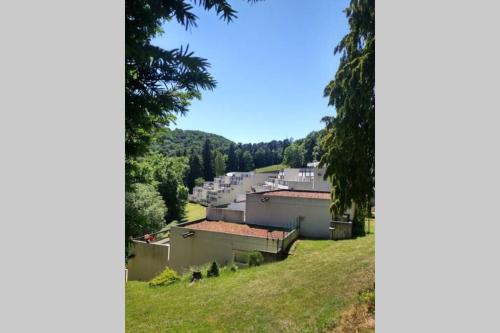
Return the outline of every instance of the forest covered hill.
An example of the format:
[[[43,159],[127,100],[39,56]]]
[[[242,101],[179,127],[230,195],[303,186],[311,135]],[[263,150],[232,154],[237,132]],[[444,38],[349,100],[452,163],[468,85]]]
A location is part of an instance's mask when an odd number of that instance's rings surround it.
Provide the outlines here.
[[[304,139],[293,140],[292,138],[286,138],[282,140],[273,140],[268,142],[252,143],[236,143],[220,135],[196,130],[188,130],[177,129],[167,132],[160,137],[155,145],[155,149],[166,156],[189,156],[193,153],[197,155],[201,155],[205,141],[209,139],[212,151],[218,151],[225,155],[230,154],[230,148],[232,144],[237,155],[242,156],[247,152],[246,156],[250,155],[252,159],[251,163],[235,169],[240,171],[283,163],[285,158],[284,153],[286,148],[292,145],[299,148],[300,158],[288,162],[294,166],[317,160],[321,157],[322,153],[319,146],[319,142],[324,130],[310,132]]]
[[[156,148],[166,156],[185,156],[190,154],[192,148],[196,154],[201,154],[204,143],[206,139],[209,139],[213,149],[223,152],[227,152],[232,141],[220,135],[196,130],[190,130],[174,129],[176,130],[169,131],[162,135],[156,144]]]

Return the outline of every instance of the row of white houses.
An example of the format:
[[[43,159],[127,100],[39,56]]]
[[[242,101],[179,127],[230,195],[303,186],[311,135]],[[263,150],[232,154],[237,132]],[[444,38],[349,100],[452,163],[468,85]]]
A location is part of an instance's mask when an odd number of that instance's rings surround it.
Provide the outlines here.
[[[226,173],[226,175],[214,178],[214,181],[204,183],[203,186],[194,186],[193,193],[189,195],[189,201],[212,207],[224,206],[245,201],[246,194],[282,189],[306,190],[321,191],[330,191],[331,187],[328,181],[323,179],[325,170],[318,167],[318,162],[308,163],[306,168],[286,168],[276,173],[235,172]]]

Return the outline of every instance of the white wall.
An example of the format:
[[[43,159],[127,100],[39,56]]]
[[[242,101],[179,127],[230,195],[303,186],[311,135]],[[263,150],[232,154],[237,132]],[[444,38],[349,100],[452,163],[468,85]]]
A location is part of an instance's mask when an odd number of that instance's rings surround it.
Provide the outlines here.
[[[207,220],[222,220],[227,222],[242,223],[244,222],[244,210],[235,210],[223,208],[207,207],[206,212]]]
[[[284,180],[289,181],[297,181],[299,177],[299,169],[297,168],[286,168],[284,171]]]
[[[299,217],[303,217],[300,223],[300,235],[304,237],[330,239],[330,234],[329,228],[332,218],[329,208],[331,201],[315,199],[286,197],[279,197],[269,196],[269,200],[262,203],[260,199],[266,194],[264,193],[247,194],[245,218],[246,223],[252,224],[283,227],[288,228],[292,227],[298,223]],[[346,213],[350,214],[351,218],[354,216],[354,203]]]
[[[145,242],[133,241],[134,246],[133,251],[134,257],[129,259],[127,264],[128,270],[128,280],[149,281],[164,270],[169,264],[169,253],[170,249],[169,245],[155,244],[150,244]]]
[[[319,168],[315,167],[314,170],[314,174],[313,189],[316,191],[331,191],[331,185],[329,181],[323,179],[326,169],[324,168]]]
[[[220,265],[226,265],[233,262],[233,250],[248,251],[256,250],[274,254],[280,250],[283,242],[272,239],[261,238],[194,229],[195,235],[183,239],[182,234],[189,231],[189,224],[184,227],[173,226],[170,231],[170,238],[171,250],[169,267],[180,273],[183,273],[193,266],[200,266],[215,260]]]
[[[328,239],[330,236],[329,228],[332,218],[329,210],[330,200],[325,200],[300,198],[278,197],[271,196],[268,201],[264,202],[260,200],[265,194],[251,194],[247,195],[246,212],[246,223],[253,224],[286,227],[291,227],[298,223],[299,217],[304,217],[300,224],[300,235],[305,237],[316,238],[323,238]]]
[[[246,204],[246,202],[244,201],[242,202],[234,202],[230,203],[227,209],[234,210],[238,210],[243,212],[244,213],[246,209],[245,210]],[[244,217],[244,214],[243,215]]]
[[[291,181],[287,181],[286,183],[289,189],[298,190],[307,190],[312,191],[313,189],[313,182],[307,182]]]

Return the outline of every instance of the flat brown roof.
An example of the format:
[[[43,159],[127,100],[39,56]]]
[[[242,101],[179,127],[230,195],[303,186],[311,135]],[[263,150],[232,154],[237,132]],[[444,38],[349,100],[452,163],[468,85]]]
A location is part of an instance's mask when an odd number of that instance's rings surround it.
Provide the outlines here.
[[[308,191],[304,191],[282,190],[278,190],[276,191],[272,191],[264,193],[263,195],[267,196],[282,197],[305,198],[312,199],[327,200],[331,200],[331,197],[330,192]]]
[[[283,239],[283,231],[279,230],[271,229],[264,226],[248,225],[249,224],[221,221],[223,220],[213,221],[203,220],[198,222],[197,222],[183,226],[181,227],[192,229],[218,232],[232,234],[265,238],[279,239]],[[285,230],[284,234],[285,238],[289,233]]]

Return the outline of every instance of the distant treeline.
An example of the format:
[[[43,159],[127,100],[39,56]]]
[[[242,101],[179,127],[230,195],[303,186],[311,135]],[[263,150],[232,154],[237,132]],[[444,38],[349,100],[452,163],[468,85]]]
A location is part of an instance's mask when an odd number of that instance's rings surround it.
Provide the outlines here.
[[[251,143],[244,144],[240,143],[236,143],[222,136],[201,131],[176,129],[162,135],[156,144],[156,149],[166,156],[184,156],[188,157],[195,154],[201,157],[205,143],[209,140],[209,148],[213,155],[212,159],[216,158],[214,153],[219,152],[225,156],[226,166],[225,171],[247,171],[271,165],[283,163],[294,167],[298,167],[306,163],[321,158],[322,153],[319,147],[319,142],[324,130],[311,132],[305,138],[294,141],[291,137],[283,140],[273,140],[269,142]],[[285,155],[285,150],[292,145],[294,146],[289,149],[289,156]]]

